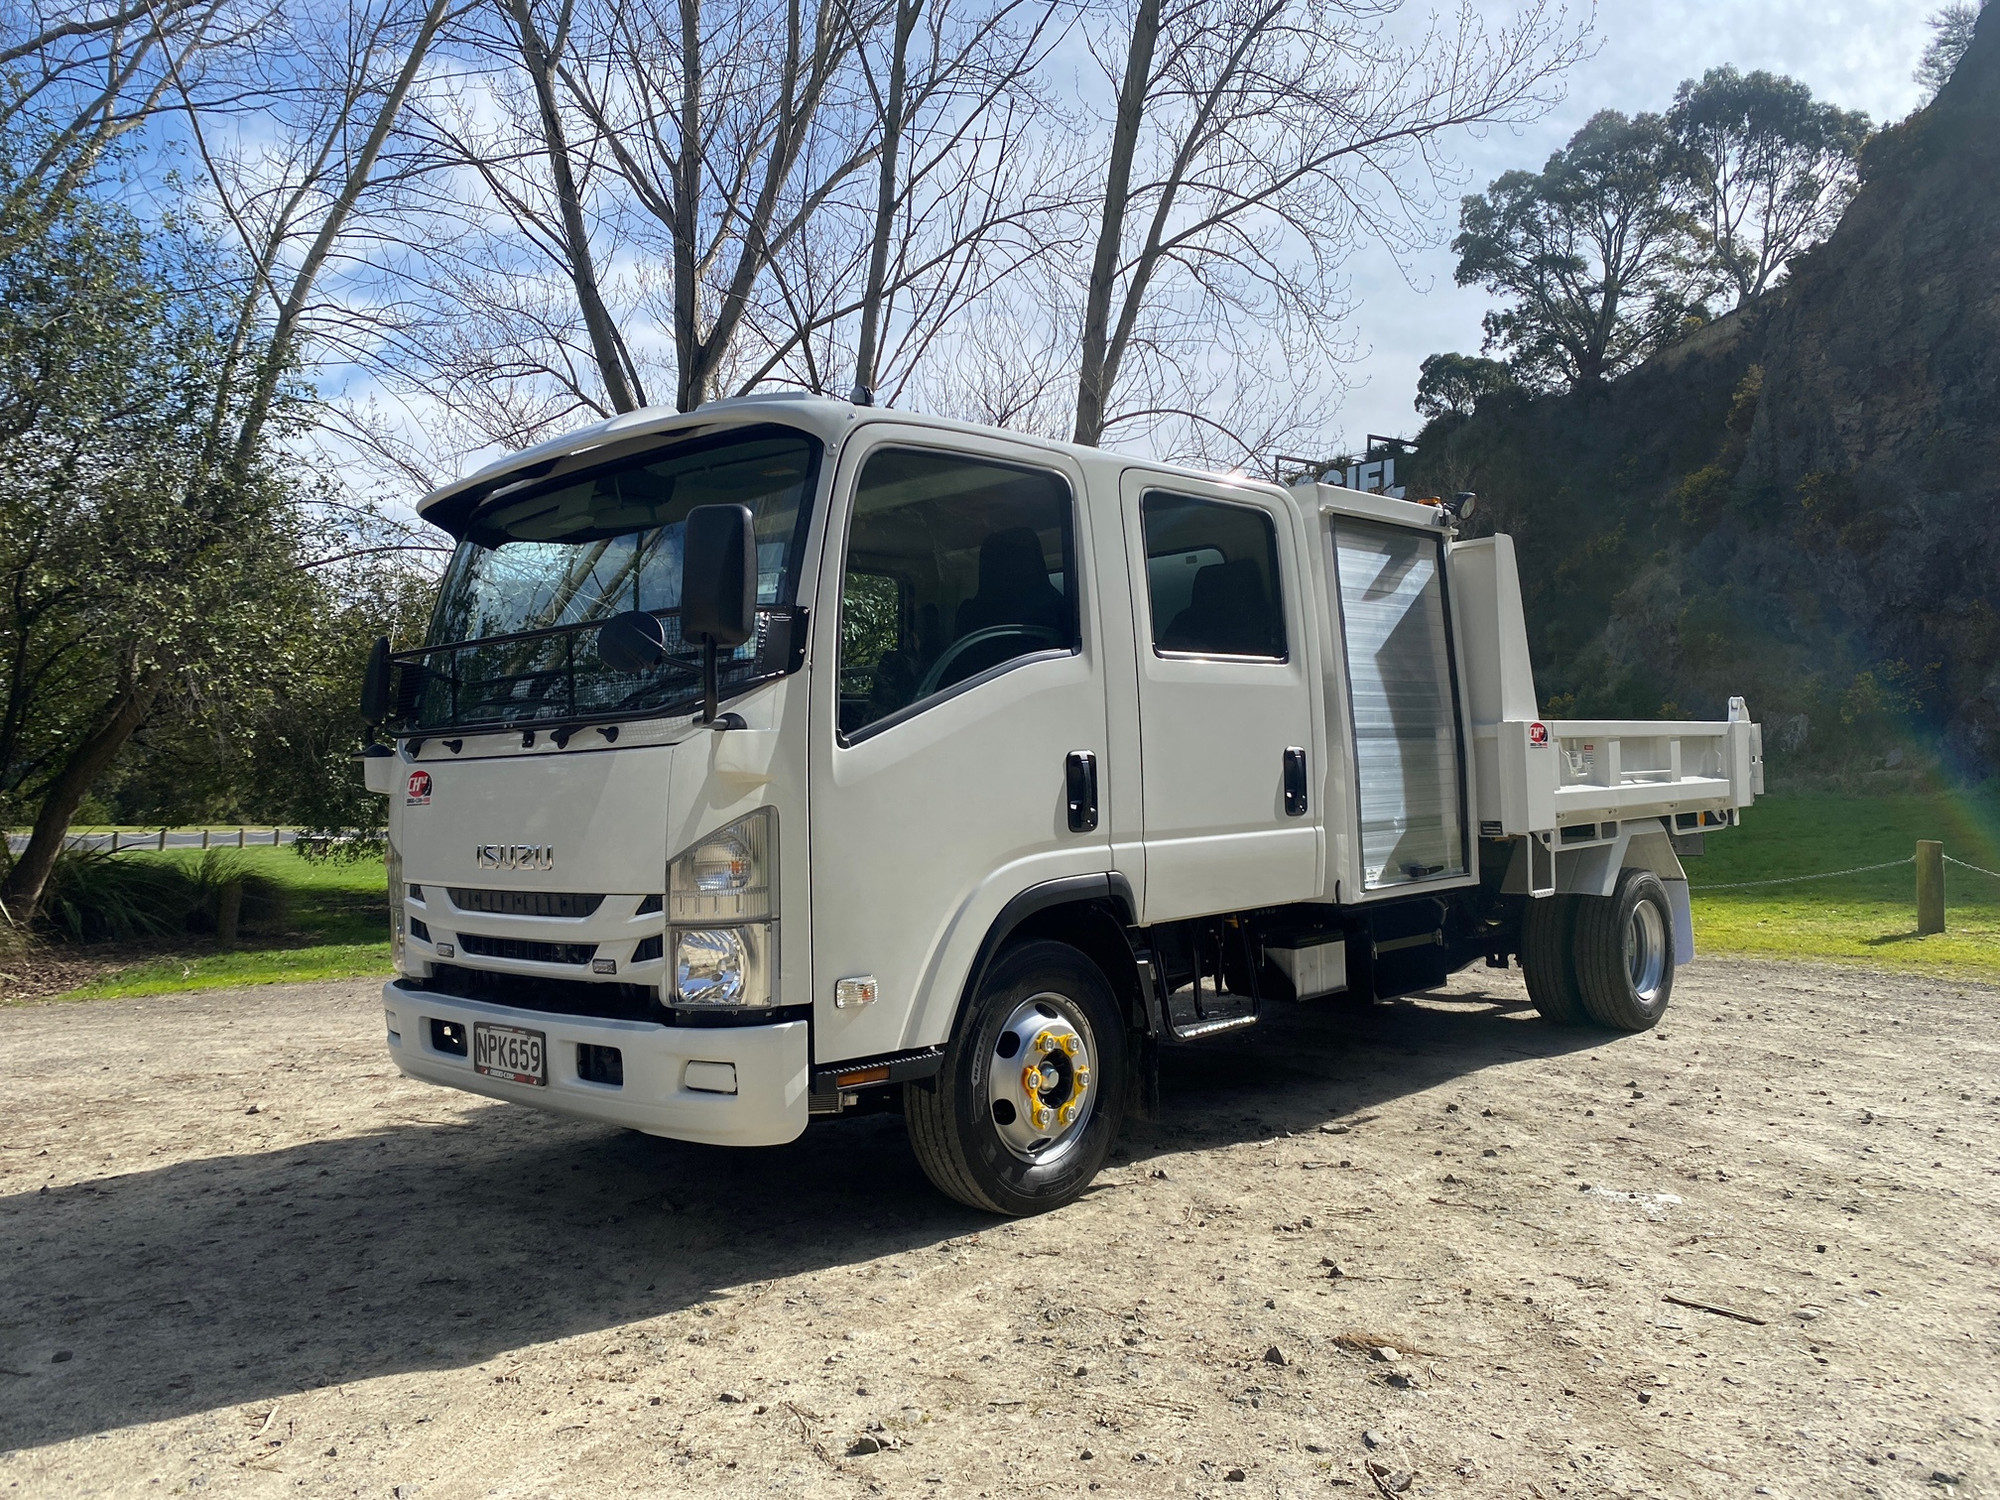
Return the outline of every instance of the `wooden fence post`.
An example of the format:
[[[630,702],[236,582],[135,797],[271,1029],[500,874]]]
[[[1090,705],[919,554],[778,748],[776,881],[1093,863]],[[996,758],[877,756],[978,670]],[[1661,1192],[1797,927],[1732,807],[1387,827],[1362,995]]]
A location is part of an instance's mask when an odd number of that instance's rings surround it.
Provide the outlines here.
[[[243,892],[242,880],[233,880],[222,886],[219,895],[217,936],[219,943],[225,947],[234,947],[238,940]]]
[[[1917,933],[1921,935],[1944,933],[1945,929],[1945,897],[1943,847],[1942,841],[1918,840],[1916,846]]]
[[[167,838],[168,830],[163,826],[159,832],[157,840],[157,847],[160,851],[164,851],[167,846]]]

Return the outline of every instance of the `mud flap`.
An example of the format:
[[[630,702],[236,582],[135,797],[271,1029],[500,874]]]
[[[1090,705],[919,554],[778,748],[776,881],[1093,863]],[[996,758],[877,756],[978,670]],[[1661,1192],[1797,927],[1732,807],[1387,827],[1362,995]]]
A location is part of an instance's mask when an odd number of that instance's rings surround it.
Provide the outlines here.
[[[1674,946],[1674,960],[1676,967],[1682,967],[1692,962],[1696,954],[1692,921],[1690,889],[1687,880],[1664,879],[1662,883],[1667,894],[1672,917]]]

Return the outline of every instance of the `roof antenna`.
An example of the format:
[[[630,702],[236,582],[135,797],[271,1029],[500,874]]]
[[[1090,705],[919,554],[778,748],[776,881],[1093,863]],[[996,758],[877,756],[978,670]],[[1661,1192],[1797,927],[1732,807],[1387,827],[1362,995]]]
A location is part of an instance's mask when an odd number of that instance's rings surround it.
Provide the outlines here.
[[[857,382],[852,388],[849,398],[851,404],[858,406],[872,406],[874,402],[874,393],[868,385]]]

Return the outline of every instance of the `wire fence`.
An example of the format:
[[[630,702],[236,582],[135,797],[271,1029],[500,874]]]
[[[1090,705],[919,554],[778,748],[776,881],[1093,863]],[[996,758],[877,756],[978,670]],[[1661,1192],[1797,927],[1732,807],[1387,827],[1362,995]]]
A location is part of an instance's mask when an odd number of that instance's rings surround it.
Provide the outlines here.
[[[1868,873],[1914,865],[1917,858],[1913,855],[1897,860],[1827,872],[1711,885],[1690,886],[1690,892],[1701,893],[1794,884]],[[1943,862],[2000,881],[2000,872],[1986,869],[1948,855],[1942,855]]]
[[[1791,884],[1835,878],[1913,865],[1916,861],[1914,855],[1883,863],[1821,873],[1712,885],[1690,886],[1690,890],[1699,893]]]

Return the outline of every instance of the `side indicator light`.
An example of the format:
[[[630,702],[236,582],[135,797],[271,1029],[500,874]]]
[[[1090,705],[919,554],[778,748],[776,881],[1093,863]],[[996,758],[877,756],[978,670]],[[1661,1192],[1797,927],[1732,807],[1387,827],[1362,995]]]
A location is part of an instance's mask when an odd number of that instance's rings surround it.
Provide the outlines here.
[[[845,1089],[887,1082],[890,1075],[889,1065],[880,1065],[872,1067],[836,1074],[835,1081],[836,1087]]]

